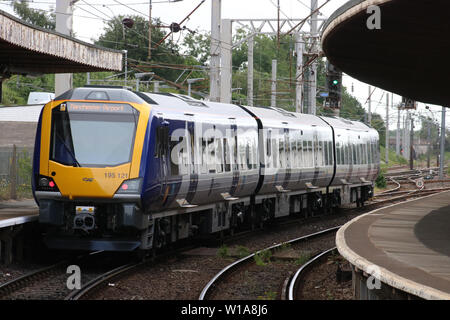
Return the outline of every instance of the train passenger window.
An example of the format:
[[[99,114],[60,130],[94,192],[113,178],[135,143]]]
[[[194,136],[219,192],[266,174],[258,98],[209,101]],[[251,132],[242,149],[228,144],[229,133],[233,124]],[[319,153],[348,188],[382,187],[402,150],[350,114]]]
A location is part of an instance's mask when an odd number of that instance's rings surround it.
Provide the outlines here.
[[[363,158],[364,160],[364,164],[367,164],[368,162],[368,158],[367,145],[365,144],[363,144],[363,148],[364,158]]]
[[[277,145],[277,139],[275,138],[273,139],[272,140],[272,164],[274,168],[276,168],[278,167],[278,163],[279,151]]]
[[[183,139],[183,137],[178,137],[178,141],[174,138],[170,137],[170,159],[169,157],[170,165],[171,175],[176,176],[180,175],[179,165],[182,163],[182,158],[183,156],[181,152],[181,148]]]
[[[313,147],[313,143],[312,141],[308,141],[308,167],[313,167],[314,165],[314,156]]]
[[[281,168],[285,168],[285,157],[284,140],[284,136],[281,136],[283,137],[279,139],[279,167]]]
[[[330,140],[328,143],[329,149],[329,163],[330,165],[334,165],[333,160],[334,162],[333,148],[333,144]]]
[[[298,154],[297,159],[297,167],[299,168],[303,167],[304,156],[303,153],[303,144],[301,140],[299,139],[297,142],[297,150]]]
[[[363,150],[361,142],[359,145],[359,164],[363,164]]]
[[[291,156],[290,141],[288,133],[286,131],[285,136],[285,166],[286,168],[290,168],[291,166],[290,162],[291,160]]]
[[[208,138],[208,167],[209,173],[215,173],[216,171],[215,160],[216,156],[215,147],[214,138]]]
[[[230,155],[231,157],[230,149],[227,138],[224,138],[223,141],[224,165],[225,172],[229,172],[231,169],[231,162]]]
[[[346,144],[343,147],[343,154],[344,158],[343,160],[343,164],[347,165],[348,163],[348,148]]]
[[[250,170],[252,169],[250,156],[250,148],[248,140],[247,142],[245,152],[246,166],[245,170]]]
[[[353,165],[356,165],[357,163],[357,145],[353,144],[352,143],[353,159]]]
[[[191,169],[191,173],[195,173],[195,135],[194,130],[193,128],[189,128],[190,144],[190,159]]]
[[[291,148],[292,152],[291,167],[293,168],[297,168],[297,159],[298,157],[297,150],[296,133],[294,132],[295,135],[294,136],[292,140],[292,143]]]
[[[320,166],[323,166],[324,164],[323,146],[323,141],[319,141],[318,144],[318,164],[316,165]]]
[[[328,143],[326,140],[324,143],[324,147],[325,161],[325,165],[328,166],[329,164],[329,152]]]
[[[206,143],[206,139],[202,137],[200,138],[201,144],[201,158],[200,156],[201,162],[200,166],[201,168],[201,173],[206,174],[207,172],[207,156]]]
[[[266,154],[269,158],[271,155],[271,130],[269,130],[267,131],[266,146]]]
[[[223,145],[220,138],[216,138],[218,139],[215,139],[215,147],[217,151],[216,154],[216,169],[217,173],[221,173],[224,171],[224,167],[223,148],[222,150]]]
[[[234,163],[233,170],[238,170],[238,143],[237,136],[235,136],[233,141],[234,141],[233,149],[233,153]]]

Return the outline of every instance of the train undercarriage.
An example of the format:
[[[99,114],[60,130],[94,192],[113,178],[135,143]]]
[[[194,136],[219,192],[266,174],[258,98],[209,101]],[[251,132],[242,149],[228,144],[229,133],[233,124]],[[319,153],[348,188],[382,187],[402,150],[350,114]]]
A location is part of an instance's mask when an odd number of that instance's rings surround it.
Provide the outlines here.
[[[181,240],[196,237],[222,235],[248,229],[261,228],[279,218],[290,216],[297,216],[304,219],[334,212],[343,205],[353,203],[360,207],[372,196],[373,188],[371,184],[364,185],[350,185],[312,189],[306,191],[282,192],[275,194],[238,198],[213,204],[178,209],[148,214],[143,213],[136,204],[123,202],[117,203],[76,202],[70,201],[40,200],[40,222],[45,224],[46,228],[44,240],[49,248],[58,249],[95,250],[125,251],[159,249]],[[59,214],[63,211],[64,215]]]

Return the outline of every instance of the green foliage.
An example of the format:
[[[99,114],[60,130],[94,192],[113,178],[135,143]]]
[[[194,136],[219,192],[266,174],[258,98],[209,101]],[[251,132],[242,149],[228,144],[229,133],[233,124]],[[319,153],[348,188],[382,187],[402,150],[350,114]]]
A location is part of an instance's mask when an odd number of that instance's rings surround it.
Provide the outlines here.
[[[257,252],[254,256],[254,258],[256,265],[260,266],[264,266],[267,265],[268,262],[269,264],[272,256],[272,252],[269,250],[262,250],[264,251]]]
[[[276,300],[277,296],[277,292],[275,291],[265,291],[263,296],[258,296],[257,299],[260,300]]]
[[[309,253],[303,253],[295,260],[295,264],[300,266],[305,264],[306,262],[310,260],[311,256],[311,254]]]
[[[236,251],[239,258],[243,258],[249,255],[250,255],[250,251],[247,247],[239,245],[239,246],[236,247]]]
[[[218,250],[217,255],[222,258],[230,257],[229,256],[229,249],[226,245],[222,245]]]
[[[387,185],[386,180],[383,173],[381,172],[380,172],[375,182],[376,187],[382,189],[386,188]]]
[[[28,3],[31,1],[25,0],[19,0],[17,1],[13,1],[13,8],[16,14],[18,14],[21,19],[28,23],[47,29],[54,30],[56,25],[56,18],[55,14],[52,9],[49,13],[44,11],[36,10],[32,8],[29,8]]]

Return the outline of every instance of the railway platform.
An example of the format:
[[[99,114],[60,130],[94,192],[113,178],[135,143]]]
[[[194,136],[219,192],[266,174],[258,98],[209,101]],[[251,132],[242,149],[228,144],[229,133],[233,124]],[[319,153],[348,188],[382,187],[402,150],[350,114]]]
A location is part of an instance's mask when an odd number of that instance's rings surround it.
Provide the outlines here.
[[[11,264],[14,258],[21,259],[23,255],[24,231],[24,226],[27,224],[38,220],[38,216],[39,210],[34,200],[29,200],[15,201],[9,200],[11,201],[0,202],[0,263]]]
[[[450,298],[450,191],[437,194],[378,209],[354,219],[342,227],[336,235],[336,244],[339,252],[352,266],[354,298],[365,300],[392,299],[409,299],[446,300]]]

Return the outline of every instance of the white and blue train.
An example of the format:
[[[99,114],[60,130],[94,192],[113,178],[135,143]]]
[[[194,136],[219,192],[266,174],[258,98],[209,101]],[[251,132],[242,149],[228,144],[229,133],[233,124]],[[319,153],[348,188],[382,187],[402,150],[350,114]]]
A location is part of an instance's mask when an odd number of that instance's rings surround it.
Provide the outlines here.
[[[309,216],[350,203],[361,205],[370,198],[373,192],[373,184],[379,172],[379,137],[377,131],[362,123],[338,118],[295,113],[278,108],[261,108],[196,100],[184,95],[134,92],[123,88],[87,86],[71,90],[51,101],[43,108],[38,125],[33,166],[33,191],[40,210],[39,221],[47,228],[45,240],[49,247],[95,250],[127,250],[159,248],[167,244],[196,235],[232,231],[241,226],[256,226],[279,217],[297,214]]]

